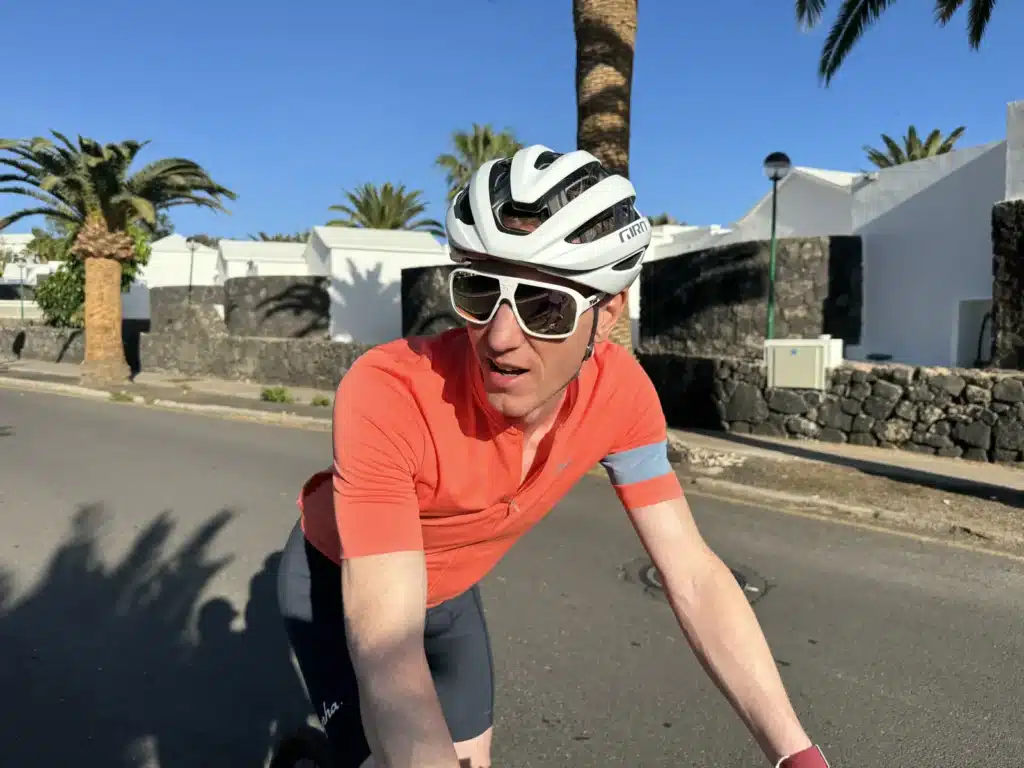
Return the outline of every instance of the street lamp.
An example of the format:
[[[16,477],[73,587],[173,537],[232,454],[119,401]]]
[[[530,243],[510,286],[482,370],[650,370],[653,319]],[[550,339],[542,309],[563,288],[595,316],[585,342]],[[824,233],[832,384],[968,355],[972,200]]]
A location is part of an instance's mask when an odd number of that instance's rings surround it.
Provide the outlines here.
[[[188,239],[186,244],[190,252],[190,264],[188,290],[188,302],[192,303],[192,292],[193,280],[194,260],[195,252],[198,246],[197,242],[191,239]]]
[[[24,324],[25,316],[25,309],[24,302],[25,290],[26,260],[23,254],[19,256],[17,261],[19,270],[19,290],[20,320]]]
[[[791,160],[784,152],[773,152],[766,157],[763,163],[764,172],[772,183],[771,231],[770,240],[769,287],[766,339],[774,339],[776,255],[777,190],[779,182],[783,180],[791,169]]]

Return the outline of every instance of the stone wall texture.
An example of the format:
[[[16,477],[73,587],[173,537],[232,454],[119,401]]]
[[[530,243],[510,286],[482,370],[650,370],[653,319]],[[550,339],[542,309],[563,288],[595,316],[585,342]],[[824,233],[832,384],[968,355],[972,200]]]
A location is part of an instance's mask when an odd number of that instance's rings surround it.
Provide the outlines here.
[[[403,269],[401,275],[402,332],[404,337],[432,335],[452,328],[464,326],[464,322],[451,308],[448,289],[448,277],[455,266],[439,266]]]
[[[224,292],[225,321],[229,334],[247,337],[327,339],[329,330],[331,303],[328,291],[329,278],[324,277],[294,276],[233,277],[225,281]]]
[[[211,307],[224,304],[224,290],[222,286],[192,286],[190,294],[189,286],[166,286],[149,289],[150,313],[150,331],[154,333],[164,332],[180,320],[187,307],[192,306],[206,306]]]
[[[54,362],[80,363],[84,357],[84,331],[79,328],[57,328],[38,323],[22,323],[18,321],[0,321],[0,359],[27,359]],[[148,321],[131,319],[123,321],[122,329],[123,345],[126,359],[132,371],[137,373],[140,369],[140,340],[149,326]]]
[[[213,307],[193,304],[182,311],[177,319],[164,332],[143,334],[140,346],[140,354],[144,370],[274,384],[333,389],[354,361],[370,347],[363,345],[336,343],[321,339],[245,337],[227,333]]]
[[[645,266],[640,278],[642,306],[640,321],[641,343],[647,348],[693,356],[726,356],[761,358],[766,331],[770,242],[754,241],[717,247],[651,262]],[[861,238],[836,236],[830,237],[784,239],[777,241],[775,338],[813,338],[825,333],[844,340],[846,345],[860,344],[863,292],[863,274]]]
[[[993,207],[992,219],[993,271],[993,304],[992,323],[993,353],[992,366],[1005,369],[1024,370],[1024,199],[1000,202]]]
[[[8,321],[0,321],[0,359],[27,359],[51,362],[62,362],[79,363],[84,359],[84,335],[81,329],[67,328],[55,328],[39,324]]]
[[[848,364],[833,371],[828,391],[768,389],[765,365],[759,362],[740,358],[688,359],[641,351],[639,358],[658,389],[671,426],[717,428],[739,433],[821,440],[901,449],[925,454],[1009,463],[1024,463],[1024,375],[1009,372]]]

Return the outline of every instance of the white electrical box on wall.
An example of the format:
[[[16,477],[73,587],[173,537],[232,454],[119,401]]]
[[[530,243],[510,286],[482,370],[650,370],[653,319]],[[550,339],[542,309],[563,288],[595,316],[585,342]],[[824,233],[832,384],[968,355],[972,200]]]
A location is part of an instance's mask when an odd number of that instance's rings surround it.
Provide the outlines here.
[[[785,388],[826,390],[829,382],[829,372],[843,362],[842,340],[825,335],[813,339],[782,339],[766,340],[764,346],[765,359],[769,388]]]

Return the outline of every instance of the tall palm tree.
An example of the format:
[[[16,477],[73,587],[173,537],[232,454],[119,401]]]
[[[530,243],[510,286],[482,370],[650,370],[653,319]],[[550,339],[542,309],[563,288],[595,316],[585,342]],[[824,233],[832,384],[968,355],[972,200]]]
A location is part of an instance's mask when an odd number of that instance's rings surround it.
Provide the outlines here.
[[[309,230],[292,234],[283,234],[279,233],[271,234],[261,231],[256,234],[250,234],[249,239],[254,241],[267,242],[305,243],[309,237]]]
[[[902,147],[887,134],[882,134],[881,138],[886,147],[885,151],[865,145],[863,148],[869,160],[878,168],[886,168],[923,159],[952,151],[956,142],[966,130],[965,126],[960,126],[943,138],[940,129],[934,129],[922,143],[914,125],[910,125],[904,138]]]
[[[444,228],[437,220],[421,217],[427,208],[420,200],[421,190],[414,190],[407,192],[404,185],[393,186],[389,181],[378,187],[373,184],[367,183],[345,194],[347,204],[330,206],[329,210],[344,214],[344,218],[330,220],[326,226],[342,226],[362,228],[423,231],[444,238]]]
[[[637,0],[572,0],[576,48],[577,146],[594,154],[607,168],[629,177],[629,165],[631,93],[635,45],[637,30]],[[633,342],[629,310],[624,310],[609,338],[632,352]]]
[[[221,199],[236,199],[234,192],[214,182],[203,168],[191,160],[174,157],[157,160],[132,173],[131,166],[139,152],[149,143],[131,140],[105,144],[79,136],[75,144],[62,133],[51,131],[57,142],[44,137],[0,140],[0,171],[5,166],[12,171],[0,174],[1,193],[32,198],[39,204],[21,209],[0,220],[0,229],[20,219],[35,216],[68,223],[75,233],[72,254],[85,262],[85,355],[81,377],[86,383],[105,384],[126,380],[130,373],[123,351],[121,287],[122,262],[134,258],[135,242],[128,230],[134,223],[154,231],[159,225],[159,212],[187,204],[225,212]]]
[[[837,18],[832,24],[821,52],[819,63],[819,78],[828,86],[856,44],[863,36],[867,30],[896,0],[842,0]],[[969,46],[973,50],[978,50],[987,29],[996,0],[969,0],[967,25]],[[826,5],[826,0],[795,0],[797,22],[806,29],[814,28],[819,22]],[[934,16],[937,23],[944,27],[964,4],[966,0],[934,0]]]
[[[495,132],[490,125],[481,125],[473,123],[472,132],[458,131],[452,134],[454,153],[440,154],[436,160],[436,165],[447,173],[447,199],[450,203],[457,191],[467,184],[471,175],[485,163],[491,160],[510,156],[523,147],[510,130]]]

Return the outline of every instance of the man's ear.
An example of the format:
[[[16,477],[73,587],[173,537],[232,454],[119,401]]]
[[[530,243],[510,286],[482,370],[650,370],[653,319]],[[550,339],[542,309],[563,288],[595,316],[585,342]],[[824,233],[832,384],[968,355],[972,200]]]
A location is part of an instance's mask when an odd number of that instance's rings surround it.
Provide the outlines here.
[[[628,289],[603,300],[599,305],[595,342],[601,342],[606,341],[620,316],[624,312],[628,312]]]

